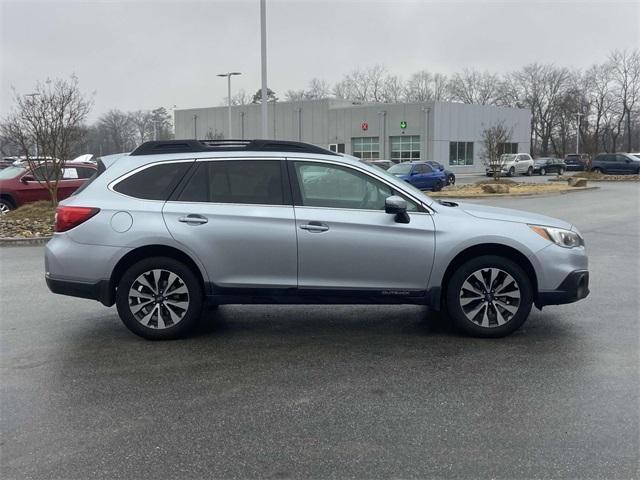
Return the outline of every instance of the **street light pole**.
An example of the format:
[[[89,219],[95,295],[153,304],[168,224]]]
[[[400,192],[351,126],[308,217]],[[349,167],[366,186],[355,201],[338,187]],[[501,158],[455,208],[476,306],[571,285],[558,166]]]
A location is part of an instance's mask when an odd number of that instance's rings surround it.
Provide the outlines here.
[[[35,93],[24,94],[24,97],[29,97],[31,103],[32,102],[33,102],[34,97],[42,95],[41,94],[37,92],[33,92]],[[38,139],[36,135],[35,142],[35,153],[37,159],[39,156],[39,152]]]
[[[260,0],[261,39],[261,127],[262,139],[268,139],[267,99],[267,71],[266,48],[266,0]]]
[[[579,113],[576,113],[577,121],[577,126],[576,145],[576,154],[579,154],[580,126],[580,118],[584,115],[578,112]]]
[[[228,138],[230,139],[233,137],[232,132],[232,116],[231,105],[232,107],[231,100],[231,76],[237,75],[241,75],[241,72],[228,72],[226,73],[217,74],[218,77],[227,77],[228,83]]]

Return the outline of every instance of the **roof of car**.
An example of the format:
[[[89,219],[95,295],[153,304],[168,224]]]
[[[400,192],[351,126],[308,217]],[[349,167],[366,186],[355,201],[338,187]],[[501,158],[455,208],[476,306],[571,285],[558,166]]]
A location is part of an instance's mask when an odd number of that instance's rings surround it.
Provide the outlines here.
[[[186,139],[184,140],[154,141],[145,142],[131,152],[129,156],[154,155],[158,154],[214,152],[276,152],[311,153],[327,155],[340,155],[330,150],[308,143],[279,140],[265,140],[259,139],[249,140],[239,139],[205,140]]]

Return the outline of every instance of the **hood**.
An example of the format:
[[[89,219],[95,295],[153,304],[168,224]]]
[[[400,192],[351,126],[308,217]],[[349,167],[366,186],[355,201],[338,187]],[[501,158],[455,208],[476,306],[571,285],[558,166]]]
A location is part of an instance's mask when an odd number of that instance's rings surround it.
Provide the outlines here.
[[[459,207],[468,214],[478,218],[493,220],[506,221],[554,227],[570,230],[572,226],[570,223],[552,217],[518,210],[487,206],[479,204],[464,203],[460,203]]]

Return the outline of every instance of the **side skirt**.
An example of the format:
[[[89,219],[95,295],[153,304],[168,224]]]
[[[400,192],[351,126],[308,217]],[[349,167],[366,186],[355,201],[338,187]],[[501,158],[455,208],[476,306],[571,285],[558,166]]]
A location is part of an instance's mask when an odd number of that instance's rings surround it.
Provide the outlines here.
[[[422,290],[355,290],[321,289],[275,288],[228,288],[209,285],[207,301],[213,304],[331,304],[399,304],[428,305],[439,308],[439,293]],[[437,302],[433,302],[433,298],[437,298]]]

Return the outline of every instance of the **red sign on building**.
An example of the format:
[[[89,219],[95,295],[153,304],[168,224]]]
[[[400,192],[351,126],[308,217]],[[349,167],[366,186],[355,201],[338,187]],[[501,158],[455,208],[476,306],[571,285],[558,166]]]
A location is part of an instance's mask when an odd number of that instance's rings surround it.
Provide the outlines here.
[[[367,122],[363,122],[361,125],[361,127],[363,131],[367,131],[368,129],[368,124]]]

